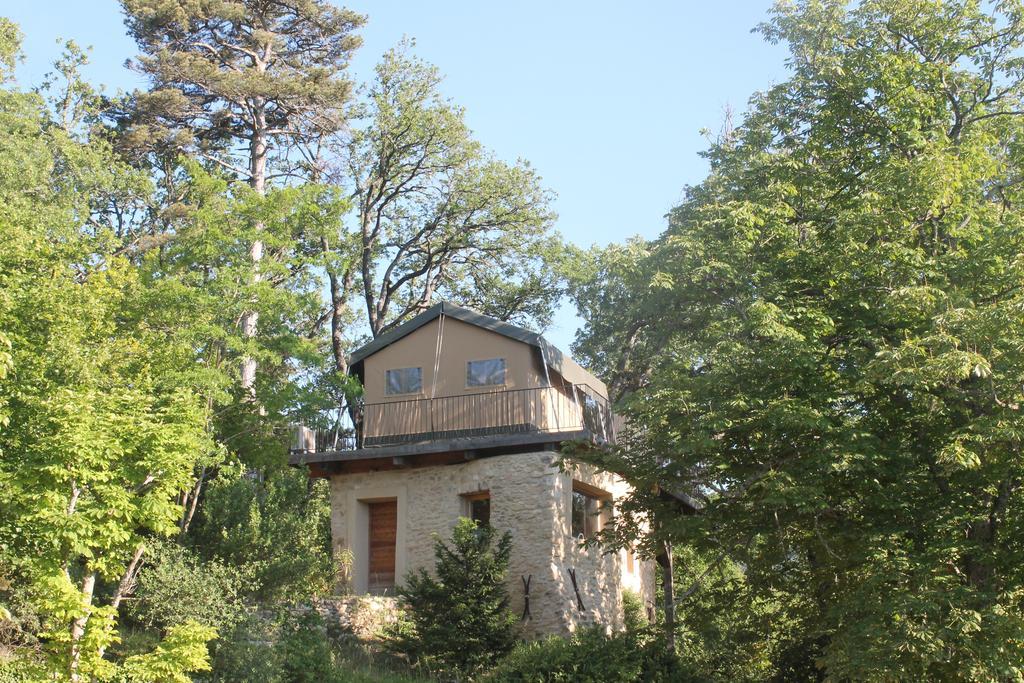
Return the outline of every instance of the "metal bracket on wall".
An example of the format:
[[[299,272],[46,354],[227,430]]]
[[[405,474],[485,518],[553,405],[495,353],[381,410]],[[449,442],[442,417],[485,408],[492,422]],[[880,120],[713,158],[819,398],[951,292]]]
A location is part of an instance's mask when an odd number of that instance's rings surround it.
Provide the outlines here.
[[[525,621],[531,618],[530,607],[530,585],[532,581],[532,575],[528,575],[526,576],[521,576],[524,588],[524,608],[521,620]]]
[[[580,594],[578,587],[576,573],[573,568],[569,567],[567,570],[571,580],[575,594],[577,605],[577,609],[581,612],[585,611],[585,607]]]

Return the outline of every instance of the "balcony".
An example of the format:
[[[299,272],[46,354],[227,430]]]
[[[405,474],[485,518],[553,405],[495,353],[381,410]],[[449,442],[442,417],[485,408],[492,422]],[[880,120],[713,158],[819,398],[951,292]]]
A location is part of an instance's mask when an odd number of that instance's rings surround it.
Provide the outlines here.
[[[607,399],[585,383],[561,387],[542,387],[370,403],[358,407],[353,425],[344,430],[338,420],[333,428],[297,427],[292,454],[360,452],[365,456],[371,455],[374,449],[391,450],[397,447],[406,452],[414,451],[416,445],[456,444],[461,447],[503,443],[525,444],[583,438],[599,444],[614,442],[615,435],[612,414]]]

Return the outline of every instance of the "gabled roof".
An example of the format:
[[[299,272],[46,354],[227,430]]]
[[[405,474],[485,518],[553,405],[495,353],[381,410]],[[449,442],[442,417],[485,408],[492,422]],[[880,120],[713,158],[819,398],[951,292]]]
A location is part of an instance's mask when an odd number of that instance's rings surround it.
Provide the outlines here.
[[[568,381],[574,384],[586,384],[607,397],[607,389],[603,383],[550,343],[540,334],[469,309],[442,301],[399,326],[380,336],[353,352],[349,357],[349,365],[353,374],[362,376],[362,361],[368,357],[405,337],[435,319],[446,316],[496,333],[534,347],[539,351],[544,362]]]

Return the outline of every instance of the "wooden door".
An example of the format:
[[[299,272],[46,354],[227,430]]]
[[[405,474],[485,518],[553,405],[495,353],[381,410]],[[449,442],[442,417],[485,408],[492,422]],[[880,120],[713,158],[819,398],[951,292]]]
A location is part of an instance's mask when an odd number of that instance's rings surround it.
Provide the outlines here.
[[[395,569],[397,514],[397,500],[368,503],[369,511],[369,553],[368,592],[375,594],[391,593],[395,584]]]

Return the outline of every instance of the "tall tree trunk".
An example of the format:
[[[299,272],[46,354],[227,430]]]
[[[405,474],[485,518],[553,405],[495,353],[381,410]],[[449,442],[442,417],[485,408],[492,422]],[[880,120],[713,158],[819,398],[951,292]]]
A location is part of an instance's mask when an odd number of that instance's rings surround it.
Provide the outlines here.
[[[349,368],[344,341],[345,315],[348,311],[348,296],[352,286],[354,277],[353,267],[349,265],[340,276],[332,266],[327,268],[328,273],[331,303],[331,340],[335,369],[339,375],[348,375]],[[346,396],[339,406],[339,411],[346,411],[353,426],[356,444],[361,444],[361,424],[358,406],[352,402],[350,396]],[[328,250],[328,244],[325,238],[322,242],[325,254]]]
[[[351,287],[352,277],[352,269],[348,267],[340,277],[338,273],[333,266],[328,266],[327,271],[329,281],[331,338],[332,350],[336,373],[343,375],[348,373],[348,365],[344,342],[344,315],[347,311],[347,298]],[[325,254],[329,253],[330,248],[326,237],[322,242],[322,247]]]
[[[676,653],[676,607],[674,587],[674,564],[671,544],[667,540],[664,544],[664,553],[663,558],[658,558],[662,568],[665,622],[666,645],[671,655]]]
[[[360,255],[360,262],[367,318],[371,334],[375,339],[379,334],[382,324],[377,307],[376,294],[373,290],[373,259],[373,238],[370,227],[370,217],[363,207],[360,212],[360,224],[362,239],[362,247]],[[372,183],[367,191],[372,193],[373,189]]]
[[[262,103],[257,103],[253,117],[254,123],[253,132],[250,142],[250,185],[261,197],[266,194],[267,127],[265,113],[262,108]],[[241,386],[251,399],[255,399],[255,380],[257,365],[256,359],[248,355],[242,360]],[[252,284],[258,283],[261,278],[259,267],[263,257],[264,245],[263,240],[257,237],[250,246],[250,259],[253,265]],[[255,309],[243,312],[241,320],[242,335],[248,340],[256,337],[258,326],[258,313]],[[254,227],[257,233],[262,232],[265,224],[257,222]]]
[[[109,620],[114,620],[120,605],[124,598],[134,590],[135,580],[141,567],[141,561],[145,548],[141,542],[137,547],[113,595],[110,606],[113,612]],[[103,658],[107,646],[103,645],[98,648],[98,657]]]
[[[73,619],[70,628],[70,643],[69,676],[70,681],[76,683],[81,680],[79,671],[81,660],[81,641],[84,635],[88,621],[91,615],[92,603],[95,588],[96,576],[95,572],[88,569],[81,583],[81,593],[83,604],[85,610],[83,614]]]

